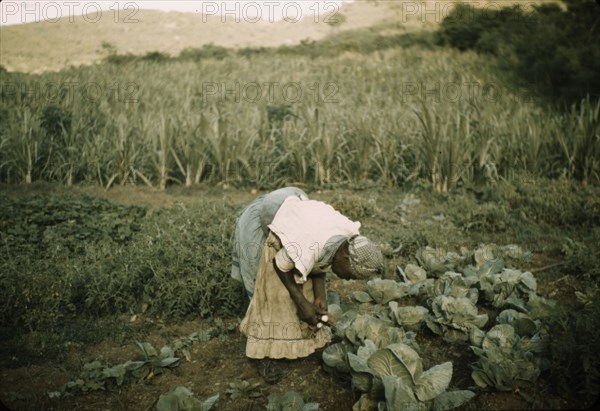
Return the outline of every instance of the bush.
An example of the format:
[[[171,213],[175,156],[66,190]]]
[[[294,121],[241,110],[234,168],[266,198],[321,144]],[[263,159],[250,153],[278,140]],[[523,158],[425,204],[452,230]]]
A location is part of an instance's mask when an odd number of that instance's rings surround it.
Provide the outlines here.
[[[119,65],[123,65],[135,62],[139,60],[139,57],[132,54],[111,54],[104,58],[105,62],[110,64]]]
[[[597,22],[600,17],[600,9],[593,0],[566,0],[566,10],[555,4],[535,5],[527,12],[518,6],[514,6],[497,10],[477,9],[469,5],[460,4],[449,13],[442,23],[436,35],[436,44],[447,45],[463,50],[474,50],[481,53],[490,53],[498,56],[502,66],[513,74],[518,82],[526,86],[533,86],[538,92],[554,101],[573,103],[589,94],[596,99],[600,96],[600,44],[592,39],[597,37],[599,30]]]
[[[211,59],[222,60],[230,55],[230,51],[226,48],[221,46],[216,46],[212,44],[208,44],[198,48],[187,48],[181,51],[178,57],[183,60],[192,60],[197,61],[207,59]]]
[[[491,9],[481,9],[465,4],[458,4],[441,23],[440,28],[435,35],[435,43],[442,45],[449,45],[462,51],[473,50],[482,53],[489,53],[498,54],[503,47],[511,37],[519,37],[527,34],[527,24],[532,20],[530,16],[526,16],[522,8],[515,6],[503,8],[499,10]]]
[[[592,300],[582,308],[559,312],[555,317],[551,318],[551,354],[552,366],[551,373],[553,382],[561,394],[574,398],[580,398],[582,403],[578,405],[572,404],[573,408],[587,408],[597,402],[600,391],[600,356],[596,348],[600,345],[600,293],[596,293]]]
[[[145,54],[145,55],[141,57],[141,60],[155,62],[163,62],[167,61],[171,58],[168,54],[156,51],[152,52],[149,52]]]
[[[328,57],[339,55],[345,52],[349,52],[367,54],[394,48],[407,48],[415,46],[429,49],[433,47],[433,38],[428,32],[418,33],[406,33],[391,35],[381,35],[376,30],[370,29],[361,29],[359,30],[351,30],[345,31],[331,35],[319,41],[303,40],[300,44],[292,46],[281,46],[276,49],[277,53],[282,55],[307,56],[314,58],[327,56]]]

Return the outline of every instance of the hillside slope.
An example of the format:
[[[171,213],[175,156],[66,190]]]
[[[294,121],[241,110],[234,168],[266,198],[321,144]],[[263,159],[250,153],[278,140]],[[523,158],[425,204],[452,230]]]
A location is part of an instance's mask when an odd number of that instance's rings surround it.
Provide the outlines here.
[[[342,6],[336,16],[342,14],[343,23],[336,26],[327,23],[324,17],[316,19],[311,15],[296,23],[278,21],[270,23],[267,19],[253,23],[241,19],[237,23],[233,17],[223,22],[221,17],[214,15],[204,16],[199,13],[168,12],[149,10],[140,10],[131,18],[137,22],[127,22],[130,13],[121,11],[117,22],[113,11],[107,11],[94,23],[87,21],[82,17],[64,18],[56,22],[42,22],[0,27],[1,47],[0,64],[10,71],[34,72],[55,71],[70,65],[92,64],[101,60],[112,50],[121,53],[144,54],[151,51],[158,51],[175,55],[185,48],[192,48],[210,44],[227,47],[266,47],[296,44],[305,39],[318,40],[333,32],[372,26],[387,22],[398,18],[398,4],[391,2],[358,1]]]

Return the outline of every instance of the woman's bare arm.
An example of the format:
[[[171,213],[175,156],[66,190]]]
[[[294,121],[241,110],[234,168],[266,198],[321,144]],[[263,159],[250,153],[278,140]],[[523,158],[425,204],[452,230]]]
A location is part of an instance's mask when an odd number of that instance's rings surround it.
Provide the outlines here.
[[[312,280],[314,297],[314,304],[317,310],[317,314],[327,314],[328,308],[326,300],[326,290],[325,279],[326,275],[325,272],[314,272],[310,274]]]
[[[312,325],[316,325],[318,323],[317,308],[306,299],[302,291],[302,285],[296,284],[294,276],[296,269],[286,272],[281,271],[273,259],[273,265],[276,272],[282,282],[288,291],[292,299],[298,308],[299,315],[300,319]]]

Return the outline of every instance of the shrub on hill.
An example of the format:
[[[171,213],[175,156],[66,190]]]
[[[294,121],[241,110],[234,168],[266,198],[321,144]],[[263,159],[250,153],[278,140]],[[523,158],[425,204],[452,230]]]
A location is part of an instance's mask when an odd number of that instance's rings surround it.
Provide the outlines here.
[[[557,4],[533,5],[530,11],[519,5],[496,10],[490,9],[477,9],[470,5],[460,4],[447,15],[436,34],[436,44],[449,45],[460,50],[474,50],[480,53],[489,53],[497,56],[502,66],[510,71],[517,81],[534,87],[536,91],[553,101],[566,102],[576,101],[588,95],[595,99],[600,98],[600,42],[592,40],[598,37],[600,16],[600,7],[592,0],[565,0],[566,8],[562,8]]]

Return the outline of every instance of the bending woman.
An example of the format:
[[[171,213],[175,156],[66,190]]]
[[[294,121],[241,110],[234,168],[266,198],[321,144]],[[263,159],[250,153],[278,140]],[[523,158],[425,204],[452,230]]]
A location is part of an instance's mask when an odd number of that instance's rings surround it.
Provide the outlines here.
[[[240,325],[240,330],[247,338],[246,355],[251,358],[284,358],[291,359],[305,357],[326,345],[331,339],[331,333],[328,327],[317,328],[320,316],[327,313],[325,282],[325,271],[328,267],[341,278],[366,278],[383,273],[383,258],[379,247],[359,233],[360,223],[352,221],[326,203],[309,199],[305,192],[295,187],[286,187],[257,198],[244,209],[237,219],[233,254],[232,277],[243,282],[251,301],[245,316]]]

